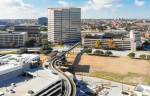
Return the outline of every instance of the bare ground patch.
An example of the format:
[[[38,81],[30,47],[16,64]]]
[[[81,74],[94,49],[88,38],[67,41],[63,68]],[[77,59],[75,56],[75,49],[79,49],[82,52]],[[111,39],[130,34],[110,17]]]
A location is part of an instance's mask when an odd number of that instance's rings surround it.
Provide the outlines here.
[[[129,84],[135,84],[139,83],[150,84],[150,61],[135,59],[131,59],[128,57],[117,57],[119,58],[114,57],[110,57],[94,56],[87,55],[83,54],[78,65],[84,65],[89,66],[89,73],[85,72],[84,75],[94,76],[95,77],[99,77],[105,79],[114,80],[112,81],[122,82],[122,81]],[[68,61],[69,61],[73,62],[75,58],[76,55],[72,54],[68,55]],[[81,73],[79,72],[78,72],[79,74]]]

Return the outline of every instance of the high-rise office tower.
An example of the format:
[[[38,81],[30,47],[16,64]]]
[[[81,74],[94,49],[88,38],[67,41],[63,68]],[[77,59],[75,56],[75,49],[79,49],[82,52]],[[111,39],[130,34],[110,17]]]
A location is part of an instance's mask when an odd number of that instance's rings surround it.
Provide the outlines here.
[[[59,44],[61,43],[76,42],[80,41],[81,35],[81,9],[79,8],[49,8],[48,11],[48,41],[52,43],[59,43]]]

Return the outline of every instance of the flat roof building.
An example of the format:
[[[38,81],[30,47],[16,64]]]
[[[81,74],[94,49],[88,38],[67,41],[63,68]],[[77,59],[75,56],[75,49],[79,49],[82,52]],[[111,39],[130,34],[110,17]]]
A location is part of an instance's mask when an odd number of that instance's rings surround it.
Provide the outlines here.
[[[28,34],[27,33],[22,31],[23,32],[17,33],[19,32],[15,32],[9,31],[11,32],[7,31],[9,32],[4,31],[6,32],[0,32],[0,47],[21,47],[25,45],[25,43],[28,39]]]
[[[18,25],[14,26],[14,31],[17,32],[27,32],[29,40],[30,39],[34,39],[38,41],[39,41],[40,33],[40,26],[38,25],[33,25],[25,24],[21,24],[23,25]]]
[[[87,34],[87,35],[82,37],[82,45],[86,47],[95,48],[97,42],[99,41],[101,44],[101,48],[106,49],[110,49],[109,47],[113,45],[115,45],[116,48],[114,49],[123,50],[130,50],[134,51],[139,47],[141,47],[141,37],[140,32],[134,31],[130,31],[126,36],[126,32],[123,36],[122,33],[120,36],[120,33],[118,34],[115,33],[114,35],[112,31],[112,34],[101,34],[95,33]]]
[[[43,68],[30,68],[31,63],[34,61],[38,61],[39,57],[39,55],[27,54],[19,55],[9,54],[11,55],[1,56],[0,59],[0,95],[2,94],[5,96],[62,96],[62,80],[59,76],[59,75],[53,73],[52,70]]]
[[[111,41],[116,45],[117,49],[122,50],[130,50],[131,49],[131,45],[130,40],[124,39],[104,39],[96,38],[92,37],[94,38],[83,38],[82,41],[83,46],[93,48],[95,48],[96,44],[97,41],[101,42],[101,46],[103,46],[100,48],[109,49],[109,43],[108,45],[109,41]]]
[[[54,43],[58,43],[79,42],[81,38],[81,9],[79,8],[49,8],[48,11],[48,41]]]
[[[62,96],[62,79],[57,75],[53,74],[51,70],[47,69],[39,68],[37,69],[33,69],[25,70],[23,74],[25,74],[26,75],[21,75],[14,78],[9,79],[4,82],[3,81],[4,86],[0,87],[0,91],[2,91],[4,95],[9,96]],[[13,89],[13,93],[12,91]]]

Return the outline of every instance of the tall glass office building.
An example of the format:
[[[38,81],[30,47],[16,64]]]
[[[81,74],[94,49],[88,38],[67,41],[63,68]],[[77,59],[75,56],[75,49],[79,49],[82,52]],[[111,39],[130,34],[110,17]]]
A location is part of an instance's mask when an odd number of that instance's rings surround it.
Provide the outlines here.
[[[61,44],[59,43],[79,42],[81,37],[81,9],[79,8],[49,8],[48,11],[48,41],[55,44],[55,43]]]

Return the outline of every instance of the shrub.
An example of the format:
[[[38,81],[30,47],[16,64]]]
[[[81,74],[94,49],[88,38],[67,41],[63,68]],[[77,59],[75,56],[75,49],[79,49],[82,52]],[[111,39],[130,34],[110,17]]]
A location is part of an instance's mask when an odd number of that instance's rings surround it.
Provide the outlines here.
[[[46,55],[52,52],[50,51],[52,50],[43,50],[43,52],[42,53]]]
[[[84,52],[87,53],[92,53],[92,49],[86,48],[84,48]]]
[[[135,57],[135,53],[132,52],[127,55],[131,58],[134,58]]]
[[[140,58],[144,60],[146,60],[146,56],[147,55],[143,54],[139,56],[141,57]]]
[[[93,53],[96,55],[104,55],[104,52],[99,50],[97,50]]]
[[[106,51],[105,54],[107,56],[113,55],[114,54],[110,51]]]
[[[17,53],[20,54],[28,53],[28,49],[26,48],[20,48],[18,52],[17,50]]]
[[[43,45],[40,50],[40,52],[47,55],[48,54],[52,52],[50,51],[54,50],[48,45]]]

